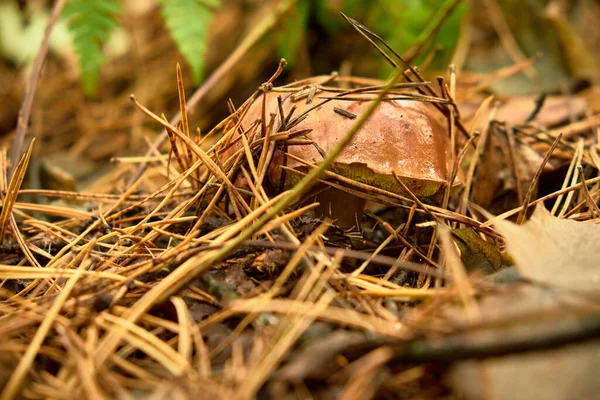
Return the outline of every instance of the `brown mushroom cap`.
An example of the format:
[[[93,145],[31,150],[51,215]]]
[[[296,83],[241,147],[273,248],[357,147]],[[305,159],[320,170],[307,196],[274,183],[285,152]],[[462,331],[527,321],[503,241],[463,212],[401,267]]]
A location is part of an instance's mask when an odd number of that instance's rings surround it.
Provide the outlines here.
[[[430,197],[438,193],[446,181],[448,150],[448,133],[435,117],[437,112],[430,104],[409,100],[386,100],[381,103],[377,109],[336,159],[334,166],[336,172],[351,179],[397,193],[403,193],[402,189],[393,176],[392,171],[419,197]],[[329,152],[357,121],[334,111],[334,107],[345,110],[359,117],[368,108],[370,101],[332,100],[312,109],[323,101],[317,95],[311,104],[306,104],[306,98],[293,102],[284,92],[268,92],[266,100],[267,125],[274,114],[277,119],[275,127],[279,122],[277,96],[285,98],[283,104],[284,114],[288,114],[292,106],[297,106],[292,118],[308,110],[307,117],[294,127],[293,131],[308,129],[313,130],[305,136],[314,142],[325,152]],[[287,147],[289,153],[312,164],[318,164],[323,158],[314,145],[295,145]],[[262,109],[262,95],[254,102],[243,121],[245,128],[261,117]],[[269,179],[276,184],[280,180],[283,157],[281,153],[274,157],[268,172]],[[296,160],[287,158],[287,167],[306,171],[306,166]],[[301,176],[287,172],[285,186],[289,187],[296,183]]]

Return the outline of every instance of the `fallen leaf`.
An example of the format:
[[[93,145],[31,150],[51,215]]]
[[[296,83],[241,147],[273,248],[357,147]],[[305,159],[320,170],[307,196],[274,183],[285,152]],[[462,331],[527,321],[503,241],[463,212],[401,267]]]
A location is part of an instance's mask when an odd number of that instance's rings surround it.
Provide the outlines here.
[[[521,202],[517,199],[518,184],[523,194],[527,191],[536,173],[543,161],[544,157],[530,146],[516,142],[514,148],[514,167],[511,161],[510,144],[506,134],[496,131],[487,140],[482,158],[486,161],[478,164],[472,188],[472,201],[487,209],[493,209],[501,204],[493,201],[501,197],[512,194],[512,202],[499,207],[503,209],[517,207]],[[553,167],[547,162],[543,171],[553,171]],[[518,174],[519,182],[515,179]],[[515,166],[518,171],[515,173]]]
[[[555,126],[568,121],[572,117],[577,117],[585,114],[589,107],[589,100],[583,96],[547,96],[541,108],[533,120],[536,124],[547,127]],[[499,107],[494,119],[501,122],[506,122],[512,125],[519,125],[524,124],[536,108],[536,103],[539,99],[539,96],[516,96],[505,99]],[[458,104],[462,118],[466,121],[472,121],[485,96],[478,96]],[[486,128],[487,118],[492,110],[489,108],[476,125],[474,129],[481,131]]]
[[[582,290],[599,290],[600,278],[600,229],[599,225],[554,217],[542,205],[538,205],[530,220],[521,226],[507,221],[498,221],[495,225],[499,232],[504,236],[509,254],[513,257],[517,268],[522,276],[531,280],[569,289]]]
[[[459,248],[461,252],[461,259],[464,264],[467,271],[471,272],[475,270],[480,270],[487,274],[497,271],[503,264],[503,258],[495,243],[483,240],[473,229],[469,228],[452,229],[452,237]]]

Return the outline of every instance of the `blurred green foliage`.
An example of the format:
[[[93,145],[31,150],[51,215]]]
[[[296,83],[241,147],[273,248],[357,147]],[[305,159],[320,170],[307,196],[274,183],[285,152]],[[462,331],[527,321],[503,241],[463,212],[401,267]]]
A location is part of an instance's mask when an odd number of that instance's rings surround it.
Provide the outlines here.
[[[305,37],[305,32],[310,12],[310,1],[300,0],[302,1],[297,2],[295,7],[291,10],[289,15],[283,21],[277,36],[279,56],[285,58],[288,63],[293,64],[296,58],[297,52],[301,49],[302,43]]]
[[[281,21],[274,36],[280,57],[284,57],[292,65],[297,61],[298,51],[307,51],[307,39],[314,28],[334,40],[342,35],[357,35],[338,13],[342,12],[372,29],[400,54],[407,54],[415,44],[423,42],[419,55],[412,63],[419,65],[426,55],[439,48],[430,65],[434,69],[444,69],[450,62],[458,41],[461,21],[468,10],[468,2],[464,0],[451,12],[435,35],[428,35],[454,0],[298,0],[292,8]],[[118,31],[119,20],[125,0],[68,0],[63,15],[63,20],[67,24],[79,63],[84,91],[90,96],[94,93],[97,80],[105,58],[108,40]],[[160,7],[161,16],[177,47],[188,63],[194,83],[198,83],[202,76],[208,36],[208,27],[213,17],[213,10],[221,5],[221,0],[154,0]],[[375,68],[369,68],[370,73],[377,74],[377,69],[381,77],[387,76],[391,68],[381,56],[370,57]],[[375,53],[364,40],[356,39],[357,46]]]
[[[316,23],[334,37],[350,27],[340,16],[339,11],[369,27],[385,40],[395,51],[402,55],[411,50],[411,46],[423,42],[419,55],[413,62],[420,64],[428,54],[438,49],[430,65],[434,69],[445,69],[450,62],[459,39],[460,27],[463,18],[469,10],[468,2],[462,1],[445,17],[446,12],[455,0],[375,0],[371,1],[359,0],[323,1],[299,0],[296,6],[297,11],[291,14],[283,24],[286,28],[284,31],[287,38],[285,42],[287,46],[280,46],[280,55],[286,58],[290,63],[294,62],[295,54],[299,49],[303,36],[307,34],[309,15],[313,15]],[[381,74],[387,76],[392,69],[382,58]],[[441,18],[445,18],[441,27],[429,38],[429,33]],[[295,29],[288,29],[291,25]]]

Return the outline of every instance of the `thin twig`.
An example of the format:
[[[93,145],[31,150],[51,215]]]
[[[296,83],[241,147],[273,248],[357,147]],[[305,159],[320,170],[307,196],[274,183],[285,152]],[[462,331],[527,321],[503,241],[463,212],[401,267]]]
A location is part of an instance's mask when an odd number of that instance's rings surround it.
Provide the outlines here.
[[[16,167],[17,161],[20,157],[28,126],[37,85],[48,50],[51,33],[66,3],[66,0],[57,0],[53,8],[45,30],[43,39],[35,59],[31,73],[26,85],[24,98],[19,113],[16,132],[12,147],[11,156],[11,168],[8,176],[11,177]]]
[[[522,209],[518,216],[517,220],[517,224],[522,224],[524,221],[526,215],[526,211],[529,205],[531,198],[536,187],[542,172],[545,166],[549,160],[553,152],[561,141],[562,135],[559,135],[550,148],[547,152],[542,162],[538,168],[531,182],[527,192],[523,201]]]

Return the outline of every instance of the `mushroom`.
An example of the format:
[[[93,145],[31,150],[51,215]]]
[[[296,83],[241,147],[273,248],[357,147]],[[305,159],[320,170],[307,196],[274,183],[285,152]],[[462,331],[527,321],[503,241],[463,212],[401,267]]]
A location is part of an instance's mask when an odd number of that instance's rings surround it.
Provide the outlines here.
[[[331,170],[347,178],[395,193],[403,194],[404,190],[398,183],[393,173],[419,198],[440,199],[446,182],[448,151],[448,132],[438,121],[436,112],[430,104],[411,100],[384,100],[336,159]],[[277,188],[281,186],[289,188],[299,181],[302,175],[289,172],[285,173],[285,182],[281,184],[283,162],[289,168],[305,172],[309,168],[298,159],[317,165],[322,159],[321,152],[328,153],[355,123],[354,116],[360,116],[368,107],[369,101],[335,99],[326,102],[316,97],[310,105],[305,99],[293,102],[292,97],[281,92],[267,92],[265,98],[267,126],[273,117],[277,118],[274,127],[280,122],[277,97],[282,97],[284,115],[288,115],[292,107],[296,107],[292,120],[307,111],[306,117],[293,127],[293,131],[311,129],[305,137],[315,144],[308,144],[288,146],[287,153],[295,157],[284,157],[283,151],[277,150],[270,164],[267,175],[272,187]],[[362,214],[365,200],[331,187],[314,197],[320,204],[316,211],[320,216],[331,216],[340,227],[352,227]],[[263,100],[261,95],[251,106],[242,123],[246,128],[261,117]],[[232,148],[241,148],[241,142]]]

